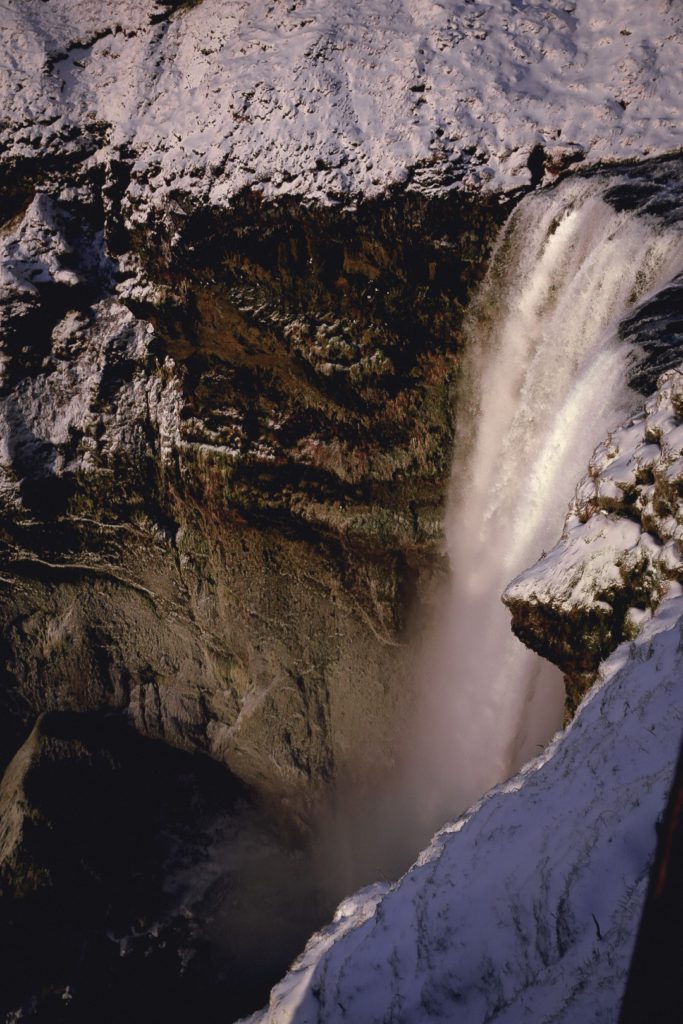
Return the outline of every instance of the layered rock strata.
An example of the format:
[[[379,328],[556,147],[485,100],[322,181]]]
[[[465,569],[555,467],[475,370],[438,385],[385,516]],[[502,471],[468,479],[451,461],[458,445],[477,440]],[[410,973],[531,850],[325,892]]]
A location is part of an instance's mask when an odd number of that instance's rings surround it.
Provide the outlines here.
[[[125,229],[112,175],[81,166],[23,186],[33,196],[6,222],[0,240],[3,250],[1,449],[3,689],[6,757],[41,710],[127,707],[141,732],[223,761],[295,822],[334,779],[364,780],[392,767],[395,730],[410,708],[409,669],[403,644],[410,609],[443,573],[441,523],[453,438],[452,393],[461,316],[505,207],[491,199],[453,194],[429,199],[402,190],[352,212],[264,202],[246,193],[229,214],[188,203]]]
[[[679,17],[667,4],[652,12],[625,0],[589,4],[551,0],[502,12],[489,5],[353,5],[342,18],[334,4],[202,3],[10,2],[2,26],[0,206],[4,286],[2,309],[2,603],[4,756],[8,759],[40,710],[126,707],[142,732],[222,760],[293,819],[301,821],[333,779],[360,781],[393,769],[395,735],[410,713],[409,666],[402,643],[408,619],[443,570],[441,520],[453,438],[452,397],[461,313],[511,201],[525,189],[583,162],[666,152],[676,145]],[[586,69],[597,46],[603,54],[586,89]]]

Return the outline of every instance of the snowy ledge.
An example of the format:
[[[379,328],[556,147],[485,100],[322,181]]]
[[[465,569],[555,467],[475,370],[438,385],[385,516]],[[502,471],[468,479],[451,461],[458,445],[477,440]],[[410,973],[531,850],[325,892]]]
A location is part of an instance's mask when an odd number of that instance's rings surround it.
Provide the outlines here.
[[[683,532],[683,371],[679,367],[660,375],[656,392],[646,402],[644,411],[613,432],[594,451],[586,477],[579,483],[558,544],[509,584],[502,598],[513,614],[513,629],[522,640],[568,673],[592,672],[623,638],[633,638],[653,613],[664,595],[680,592],[683,581],[681,546]]]
[[[326,1022],[443,1021],[504,1024],[616,1020],[656,842],[655,827],[666,801],[683,727],[683,642],[683,596],[666,598],[635,641],[622,644],[606,662],[570,727],[516,777],[491,791],[467,815],[440,831],[415,865],[395,886],[374,886],[343,902],[331,926],[313,937],[289,973],[272,991],[269,1007],[249,1021],[276,1024]]]

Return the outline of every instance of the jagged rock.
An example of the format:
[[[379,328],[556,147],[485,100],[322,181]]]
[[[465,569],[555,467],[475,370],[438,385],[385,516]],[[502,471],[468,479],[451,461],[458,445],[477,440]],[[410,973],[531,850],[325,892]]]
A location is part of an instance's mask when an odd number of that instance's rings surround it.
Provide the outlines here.
[[[594,452],[587,475],[579,485],[559,544],[510,584],[502,597],[512,613],[512,629],[526,644],[558,664],[573,680],[570,705],[575,707],[602,660],[623,640],[635,637],[667,593],[674,593],[683,581],[683,560],[680,546],[683,536],[683,370],[669,370],[659,378],[657,392],[646,402],[645,411],[614,432]]]
[[[362,784],[393,766],[393,736],[410,709],[409,670],[402,639],[412,598],[443,572],[441,520],[452,446],[453,339],[502,209],[486,201],[400,197],[356,215],[247,205],[230,220],[205,211],[189,217],[171,263],[139,233],[136,277],[117,282],[122,273],[103,240],[110,225],[98,182],[89,181],[68,198],[38,194],[5,230],[4,391],[1,397],[0,497],[3,504],[1,593],[8,759],[21,726],[48,708],[127,707],[141,732],[222,760],[291,819],[302,823],[324,789],[343,776]],[[440,246],[451,278],[430,280],[428,266]],[[292,253],[295,218],[300,220],[300,254]],[[170,226],[159,221],[157,239]]]
[[[442,521],[454,437],[453,384],[457,374],[463,311],[485,268],[498,228],[523,191],[595,161],[660,156],[679,143],[679,18],[669,4],[646,9],[634,0],[549,0],[536,4],[350,3],[201,2],[8,0],[0,28],[0,241],[3,269],[0,332],[0,645],[0,756],[8,763],[39,712],[122,710],[140,733],[226,764],[292,826],[307,828],[331,788],[347,782],[356,792],[394,771],[398,736],[411,725],[413,701],[407,631],[445,574]]]
[[[334,4],[203,3],[103,3],[9,2],[2,26],[0,201],[5,294],[0,344],[4,418],[2,576],[6,758],[20,733],[39,711],[55,707],[126,707],[142,732],[216,756],[295,818],[305,818],[323,790],[343,776],[358,784],[394,769],[395,736],[412,714],[405,629],[445,569],[441,523],[453,441],[452,390],[462,312],[514,195],[586,161],[666,152],[676,140],[677,20],[670,9],[647,12],[624,0],[574,6],[556,0],[503,12],[469,3],[450,13],[437,5],[356,4],[343,20]],[[598,64],[589,101],[579,68],[617,17],[626,25]]]

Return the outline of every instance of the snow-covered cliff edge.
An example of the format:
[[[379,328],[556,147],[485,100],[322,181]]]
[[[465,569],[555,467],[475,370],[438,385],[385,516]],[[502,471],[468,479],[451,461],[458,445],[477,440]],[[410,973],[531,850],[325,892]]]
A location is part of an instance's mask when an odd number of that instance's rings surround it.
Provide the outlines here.
[[[75,153],[88,140],[107,160],[118,151],[134,154],[128,211],[134,219],[144,219],[144,206],[189,193],[210,204],[223,204],[245,186],[322,201],[377,194],[411,178],[416,188],[460,184],[504,188],[524,186],[544,172],[573,161],[640,157],[680,146],[679,98],[683,85],[680,54],[681,11],[665,0],[644,5],[631,0],[539,0],[501,4],[471,0],[413,2],[300,0],[285,5],[265,0],[118,3],[5,0],[2,30],[2,89],[0,96],[4,136],[16,161]]]
[[[592,456],[588,476],[579,484],[560,542],[544,557],[510,584],[503,596],[512,613],[513,628],[523,641],[556,663],[574,678],[580,697],[581,678],[587,679],[622,639],[636,636],[644,623],[655,613],[663,597],[681,584],[681,484],[683,373],[677,368],[661,376],[656,394],[646,403],[645,411],[611,434]]]
[[[683,671],[683,597],[666,598],[635,641],[622,644],[602,666],[599,680],[565,733],[514,779],[492,791],[462,819],[443,829],[415,865],[395,886],[377,886],[344,902],[330,927],[314,937],[283,981],[273,989],[268,1008],[250,1020],[281,1024],[343,1021],[408,1024],[436,1021],[554,1024],[606,1024],[617,1020],[656,841],[656,828],[667,799],[681,739],[683,696],[679,680]]]

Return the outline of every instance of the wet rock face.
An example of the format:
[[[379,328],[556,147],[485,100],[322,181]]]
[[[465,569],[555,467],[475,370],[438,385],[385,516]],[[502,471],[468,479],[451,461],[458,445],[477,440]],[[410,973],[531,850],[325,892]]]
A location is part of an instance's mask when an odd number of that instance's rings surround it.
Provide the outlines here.
[[[620,335],[627,344],[637,345],[647,356],[638,364],[630,378],[631,385],[644,393],[650,393],[660,373],[677,366],[683,343],[683,275],[679,275],[664,289],[620,325]]]
[[[683,502],[683,370],[679,369],[664,372],[643,413],[615,431],[594,451],[588,474],[579,485],[560,542],[534,566],[517,577],[506,590],[503,599],[512,612],[512,629],[527,645],[556,663],[568,674],[568,708],[572,711],[594,678],[600,663],[622,640],[634,638],[645,621],[651,617],[664,596],[674,594],[683,581]]]
[[[246,193],[229,213],[186,202],[161,213],[125,205],[128,166],[121,161],[94,168],[81,163],[24,168],[25,180],[4,192],[0,328],[0,743],[7,827],[0,852],[3,914],[19,931],[17,984],[6,994],[7,1008],[46,1019],[66,1007],[75,1021],[102,1014],[102,991],[117,991],[112,1020],[130,1015],[131,991],[140,1020],[163,1011],[168,1020],[243,1014],[257,1005],[311,932],[326,920],[340,891],[316,888],[317,870],[300,846],[292,852],[238,807],[225,836],[213,884],[193,902],[201,930],[177,906],[158,908],[177,865],[157,843],[167,820],[190,832],[188,876],[206,869],[206,821],[194,816],[205,790],[193,775],[177,802],[169,801],[192,751],[220,763],[220,792],[239,778],[275,814],[285,837],[310,832],[321,806],[350,784],[358,796],[392,770],[413,705],[407,627],[445,575],[441,526],[453,441],[452,397],[463,308],[479,276],[506,205],[468,195],[425,198],[401,190],[353,210],[270,204]],[[136,731],[124,741],[74,723],[98,722],[113,709]],[[129,802],[135,826],[146,827],[146,852],[127,843]],[[39,952],[25,956],[38,921],[49,922]],[[72,922],[67,909],[80,889],[93,894]],[[113,923],[106,902],[118,893],[127,918]],[[228,871],[247,834],[245,875]],[[132,863],[152,879],[148,893],[124,867]],[[9,964],[13,938],[3,933],[4,961]]]
[[[298,821],[334,779],[362,780],[393,768],[395,734],[410,716],[410,668],[403,644],[407,623],[442,571],[441,518],[453,437],[451,392],[461,314],[513,195],[585,162],[670,149],[669,98],[652,69],[674,66],[674,22],[666,11],[627,30],[597,69],[593,101],[577,105],[572,68],[596,48],[592,20],[572,17],[554,0],[535,10],[449,12],[437,6],[416,22],[411,4],[358,6],[357,17],[339,21],[336,4],[322,3],[304,17],[298,5],[198,3],[31,3],[9,8],[3,26],[0,209],[3,282],[0,328],[2,447],[0,451],[0,623],[4,760],[43,709],[125,707],[141,732],[219,759]],[[491,73],[499,83],[492,112]]]
[[[462,195],[432,200],[400,193],[350,210],[307,208],[296,202],[266,204],[247,194],[228,215],[203,209],[169,213],[160,221],[152,209],[144,231],[131,231],[132,254],[123,261],[137,272],[126,293],[129,306],[153,320],[167,353],[184,369],[180,437],[184,469],[194,480],[201,506],[225,505],[222,492],[229,491],[229,505],[254,521],[276,522],[289,533],[310,538],[312,532],[375,558],[390,547],[401,552],[409,578],[413,551],[432,544],[438,532],[443,479],[449,470],[452,428],[451,385],[461,314],[503,212],[497,204]]]
[[[428,198],[401,191],[353,210],[268,203],[246,192],[229,212],[199,206],[188,196],[160,211],[135,209],[124,197],[129,168],[119,160],[105,167],[58,165],[6,192],[3,261],[0,499],[2,506],[0,610],[3,651],[3,759],[7,761],[39,712],[52,709],[125,708],[141,733],[218,758],[295,823],[302,823],[323,791],[340,779],[362,783],[393,767],[395,740],[412,706],[404,636],[411,615],[443,573],[441,521],[453,439],[452,396],[461,314],[506,207],[490,199],[454,195]]]
[[[647,396],[655,390],[659,376],[665,371],[678,367],[683,339],[683,275],[678,274],[669,285],[650,299],[640,304],[634,312],[619,325],[619,336],[626,344],[636,346],[639,354],[629,373],[629,385]],[[635,211],[640,217],[653,218],[667,228],[680,222],[683,217],[683,161],[678,155],[664,160],[650,160],[624,169],[619,183],[606,191],[605,198],[617,211]]]

